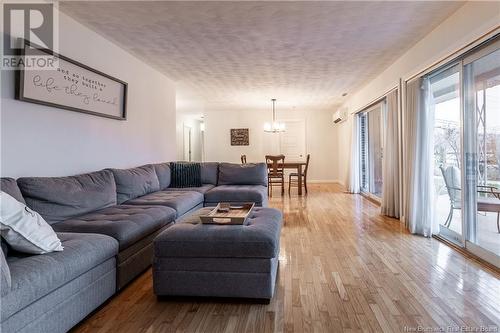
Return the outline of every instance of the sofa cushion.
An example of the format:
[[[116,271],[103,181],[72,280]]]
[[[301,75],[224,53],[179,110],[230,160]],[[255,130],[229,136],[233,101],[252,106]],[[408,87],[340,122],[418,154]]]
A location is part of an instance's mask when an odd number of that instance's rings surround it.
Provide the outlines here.
[[[98,265],[115,256],[118,252],[118,243],[112,238],[104,235],[68,233],[58,233],[58,237],[62,240],[64,252],[56,252],[40,255],[28,255],[8,258],[12,281],[11,291],[2,298],[1,317],[1,322],[23,308],[47,294],[62,286]]]
[[[167,191],[195,191],[200,193],[203,194],[212,189],[216,186],[215,185],[209,184],[203,184],[203,185],[199,187],[179,188],[170,187],[164,190]]]
[[[153,164],[153,166],[157,175],[159,181],[160,189],[160,190],[164,190],[166,188],[170,186],[171,180],[171,174],[170,163],[160,163],[158,164]]]
[[[198,187],[202,185],[201,178],[201,167],[200,163],[182,162],[172,162],[170,166],[171,170],[171,186],[179,188],[184,187]]]
[[[253,163],[245,164],[221,163],[219,165],[219,172],[218,185],[258,185],[267,186],[267,167],[265,163],[261,163],[251,164]]]
[[[3,251],[4,250],[0,249],[0,296],[3,296],[2,297],[10,291],[11,285],[11,276],[9,267],[6,260],[6,256]]]
[[[119,243],[119,247],[120,251],[132,245],[139,240],[147,236],[166,225],[174,221],[176,214],[173,209],[166,207],[142,206],[118,205],[63,221],[52,225],[55,231],[62,232],[95,233],[107,235],[116,239]]]
[[[127,205],[150,205],[169,207],[173,209],[177,212],[177,217],[184,215],[185,213],[202,204],[204,199],[203,194],[195,191],[160,191],[141,197],[126,202]]]
[[[202,184],[208,184],[217,185],[219,168],[219,163],[217,162],[204,162],[202,163],[201,164],[201,180]]]
[[[15,179],[11,178],[0,178],[0,191],[2,191],[8,194],[13,197],[20,202],[24,204],[26,204],[26,203],[19,188]]]
[[[155,169],[152,165],[144,165],[144,166],[128,169],[110,169],[113,173],[116,182],[117,202],[119,204],[131,199],[160,190],[160,184]]]
[[[65,220],[71,217],[83,214],[107,207],[116,205],[116,187],[113,175],[108,169],[96,172],[66,177],[35,177],[19,178],[17,182],[26,201],[28,207],[39,213],[49,224],[56,222]]]
[[[233,258],[274,258],[279,252],[279,241],[282,222],[282,214],[278,209],[257,207],[252,210],[245,225],[222,225],[200,224],[199,215],[206,214],[212,209],[208,208],[201,209],[194,213],[180,219],[175,225],[159,234],[154,242],[155,258],[168,257],[183,257],[208,258],[212,257]]]
[[[244,202],[253,202],[260,206],[267,206],[268,198],[267,187],[260,185],[221,185],[210,190],[205,193],[205,202],[207,205],[214,204],[221,202],[243,203]]]

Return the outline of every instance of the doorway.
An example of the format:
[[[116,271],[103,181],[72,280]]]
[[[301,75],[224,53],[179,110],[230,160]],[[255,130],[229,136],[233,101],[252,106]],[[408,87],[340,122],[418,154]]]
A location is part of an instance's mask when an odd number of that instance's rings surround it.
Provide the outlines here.
[[[384,123],[385,101],[383,101],[358,114],[359,119],[360,157],[360,170],[361,192],[380,200],[382,193],[383,176],[382,169],[383,171],[384,130],[385,128]]]
[[[292,120],[284,121],[286,127],[286,131],[281,133],[279,139],[280,149],[280,153],[286,156],[286,161],[304,161],[306,157],[306,131],[305,120]]]
[[[183,130],[183,157],[184,161],[192,162],[192,135],[191,131],[192,131],[191,127],[189,126],[184,125]]]

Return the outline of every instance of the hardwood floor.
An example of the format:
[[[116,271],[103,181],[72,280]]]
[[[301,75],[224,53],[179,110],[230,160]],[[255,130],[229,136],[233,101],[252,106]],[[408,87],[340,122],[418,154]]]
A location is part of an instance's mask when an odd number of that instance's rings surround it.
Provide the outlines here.
[[[358,195],[345,194],[338,184],[312,184],[306,197],[273,195],[270,205],[284,211],[285,221],[281,241],[280,267],[275,297],[269,305],[219,302],[157,301],[152,291],[151,270],[145,273],[93,315],[73,330],[77,332],[296,332],[411,332],[419,329],[443,327],[445,333],[463,326],[474,328],[490,326],[490,332],[497,332],[500,321],[500,282],[498,273],[493,271],[436,240],[410,235],[397,220],[380,216],[377,206]]]

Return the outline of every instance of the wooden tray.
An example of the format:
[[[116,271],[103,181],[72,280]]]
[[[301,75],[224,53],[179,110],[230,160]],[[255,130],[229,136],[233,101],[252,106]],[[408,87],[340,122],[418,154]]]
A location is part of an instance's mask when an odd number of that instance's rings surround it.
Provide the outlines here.
[[[255,204],[253,203],[246,203],[239,205],[232,205],[228,203],[219,203],[209,214],[200,216],[201,222],[204,224],[234,225],[243,225],[253,208]],[[229,205],[230,208],[228,212],[219,212],[218,210],[225,205]]]

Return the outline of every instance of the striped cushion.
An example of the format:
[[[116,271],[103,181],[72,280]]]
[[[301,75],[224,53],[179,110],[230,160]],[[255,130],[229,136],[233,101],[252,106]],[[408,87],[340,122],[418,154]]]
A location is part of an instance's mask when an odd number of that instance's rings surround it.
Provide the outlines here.
[[[176,188],[197,187],[202,186],[201,177],[201,163],[176,162],[172,162],[170,166],[171,170],[171,182],[170,187]]]

